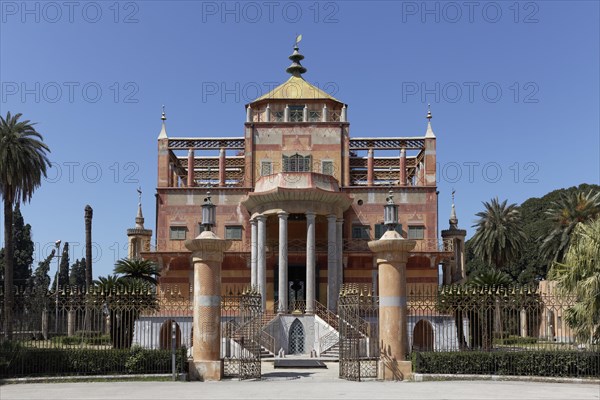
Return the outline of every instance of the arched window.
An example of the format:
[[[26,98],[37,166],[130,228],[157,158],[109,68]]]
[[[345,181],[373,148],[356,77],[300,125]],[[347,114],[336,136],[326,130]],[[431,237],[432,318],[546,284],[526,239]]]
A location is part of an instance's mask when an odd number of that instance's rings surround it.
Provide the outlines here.
[[[310,155],[306,156],[302,156],[297,153],[290,156],[283,156],[283,172],[310,172],[312,169],[312,160]]]

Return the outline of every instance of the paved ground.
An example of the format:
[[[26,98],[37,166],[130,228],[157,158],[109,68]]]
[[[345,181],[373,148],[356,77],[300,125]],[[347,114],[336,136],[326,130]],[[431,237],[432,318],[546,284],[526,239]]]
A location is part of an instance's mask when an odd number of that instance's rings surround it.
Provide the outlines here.
[[[380,399],[448,399],[465,400],[472,399],[549,400],[553,399],[560,400],[600,399],[600,385],[586,384],[525,382],[467,381],[413,382],[348,382],[337,378],[337,364],[328,364],[333,368],[289,371],[290,370],[274,370],[271,364],[263,363],[263,381],[187,382],[137,382],[14,384],[0,386],[0,400],[23,399],[63,400],[68,399],[86,400],[90,399],[122,399],[126,400],[147,399],[255,399],[333,399],[337,398],[369,400]]]

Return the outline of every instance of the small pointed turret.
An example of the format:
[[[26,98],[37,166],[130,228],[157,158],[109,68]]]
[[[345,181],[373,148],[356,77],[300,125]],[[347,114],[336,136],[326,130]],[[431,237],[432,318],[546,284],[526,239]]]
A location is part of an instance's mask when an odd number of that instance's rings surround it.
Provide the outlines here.
[[[455,194],[455,190],[453,190],[452,193],[452,202],[450,220],[449,218],[450,229],[458,229],[458,221],[455,208],[454,198]]]
[[[144,218],[142,212],[141,193],[142,193],[141,188],[138,188],[138,209],[136,219],[135,218],[136,224],[136,228],[141,229],[145,229],[143,223],[144,225]]]
[[[465,244],[466,230],[458,228],[458,219],[456,213],[454,197],[455,197],[455,191],[453,188],[452,193],[452,201],[451,212],[449,220],[449,228],[441,231],[441,235],[444,242],[444,248],[448,248],[455,253],[452,258],[443,262],[443,278],[444,284],[448,285],[456,283],[464,283],[466,278],[465,257]]]
[[[308,70],[301,65],[300,61],[304,59],[303,55],[299,53],[299,49],[298,44],[302,39],[302,35],[298,35],[295,42],[294,51],[288,58],[293,62],[285,71],[296,77],[302,77],[300,76]]]
[[[158,139],[164,139],[168,138],[166,130],[166,118],[165,107],[163,104],[162,109],[162,116],[161,114],[162,125],[161,130],[159,134]]]
[[[431,123],[432,115],[430,107],[430,104],[428,104],[428,111],[427,115],[428,123],[425,137],[428,137],[435,138],[435,135],[432,129]]]
[[[146,229],[144,226],[144,219],[142,209],[141,195],[142,193],[141,188],[137,188],[138,196],[138,209],[135,221],[136,223],[135,228],[131,228],[127,230],[128,242],[128,259],[139,259],[142,252],[150,251],[150,242],[152,235],[152,230]]]

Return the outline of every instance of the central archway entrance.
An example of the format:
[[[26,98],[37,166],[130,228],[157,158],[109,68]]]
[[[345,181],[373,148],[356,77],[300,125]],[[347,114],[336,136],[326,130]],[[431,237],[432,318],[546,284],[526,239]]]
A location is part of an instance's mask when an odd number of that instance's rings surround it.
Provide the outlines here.
[[[304,345],[305,339],[304,330],[301,322],[297,319],[295,319],[290,328],[289,333],[289,354],[304,354]]]

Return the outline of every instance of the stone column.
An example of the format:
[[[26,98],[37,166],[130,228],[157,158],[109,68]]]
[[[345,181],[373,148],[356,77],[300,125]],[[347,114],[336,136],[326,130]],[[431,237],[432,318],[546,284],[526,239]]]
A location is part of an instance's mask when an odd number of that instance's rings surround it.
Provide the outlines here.
[[[71,309],[67,312],[67,336],[70,336],[68,337],[74,336],[75,332],[75,310]]]
[[[190,380],[220,380],[223,375],[223,364],[220,353],[221,337],[220,327],[221,277],[221,267],[223,259],[223,252],[230,247],[231,242],[218,238],[212,231],[204,231],[196,239],[192,239],[185,242],[186,248],[192,252],[192,260],[194,268],[193,336],[193,350],[192,354],[193,360],[190,364]]]
[[[257,220],[253,218],[250,220],[251,230],[251,286],[254,288],[257,284]]]
[[[368,151],[367,164],[367,183],[368,187],[373,185],[374,173],[374,156],[373,149],[369,147]]]
[[[327,308],[330,310],[336,310],[338,291],[336,290],[338,286],[337,281],[338,277],[337,266],[338,259],[337,254],[337,246],[336,223],[337,217],[334,215],[327,215],[328,227],[328,242],[327,271],[327,280],[328,284],[327,297]]]
[[[257,283],[261,295],[262,311],[266,311],[266,218],[263,214],[256,217],[258,222],[257,233]]]
[[[400,152],[399,176],[399,181],[401,186],[405,186],[406,184],[406,152],[404,148],[402,148]]]
[[[221,148],[219,154],[219,175],[218,173],[219,179],[219,187],[224,187],[226,183],[226,153],[224,148]]]
[[[520,329],[521,337],[527,337],[528,335],[527,316],[527,312],[525,308],[522,308],[520,312]]]
[[[336,230],[337,238],[337,258],[338,256],[337,265],[337,281],[336,279],[337,286],[336,291],[339,296],[340,287],[343,283],[343,219],[338,219],[336,222],[337,226]],[[336,311],[337,309],[337,302],[336,304]]]
[[[313,314],[315,305],[314,303],[315,299],[315,276],[316,258],[315,235],[315,221],[316,215],[313,211],[306,212],[307,226],[306,272],[306,314]]]
[[[193,149],[189,149],[188,154],[188,160],[187,181],[187,187],[193,187],[195,183],[194,170],[194,151]]]
[[[400,380],[407,379],[411,374],[411,362],[405,360],[407,349],[407,309],[406,286],[406,264],[409,252],[413,249],[416,243],[414,240],[405,240],[394,230],[388,230],[380,240],[369,241],[369,248],[376,254],[378,267],[379,302],[379,338],[380,344],[379,379],[388,380]]]
[[[288,313],[288,249],[288,238],[287,225],[288,213],[284,211],[278,212],[279,222],[279,275],[278,288],[279,298],[278,313]]]

